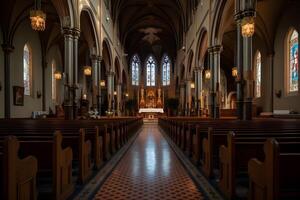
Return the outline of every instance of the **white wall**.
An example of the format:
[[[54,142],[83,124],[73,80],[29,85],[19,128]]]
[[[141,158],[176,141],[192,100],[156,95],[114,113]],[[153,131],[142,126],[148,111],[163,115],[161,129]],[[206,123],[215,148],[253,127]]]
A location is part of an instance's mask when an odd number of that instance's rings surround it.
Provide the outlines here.
[[[37,98],[37,91],[42,92],[42,62],[41,57],[42,57],[40,44],[39,37],[38,33],[33,31],[30,26],[29,21],[25,20],[19,27],[16,32],[14,39],[13,44],[15,48],[11,56],[11,90],[13,86],[23,86],[23,49],[25,44],[28,43],[30,44],[32,51],[32,61],[33,67],[32,71],[33,79],[32,96],[25,96],[24,101],[24,106],[13,106],[13,89],[11,95],[11,118],[23,118],[31,116],[32,111],[37,110],[42,110],[42,98]]]
[[[46,95],[45,93],[46,103],[46,110],[49,110],[50,107],[55,113],[55,106],[57,105],[61,105],[63,101],[63,80],[56,80],[56,94],[57,96],[56,100],[52,100],[52,76],[53,78],[52,69],[52,62],[55,61],[56,66],[56,70],[62,72],[62,58],[60,50],[57,45],[54,45],[47,53],[47,67],[45,71]]]
[[[0,118],[3,118],[4,116],[4,60],[3,51],[1,47],[0,50],[0,83],[2,87],[1,91],[0,92]],[[3,44],[2,37],[3,39],[1,27],[0,29],[0,44]]]

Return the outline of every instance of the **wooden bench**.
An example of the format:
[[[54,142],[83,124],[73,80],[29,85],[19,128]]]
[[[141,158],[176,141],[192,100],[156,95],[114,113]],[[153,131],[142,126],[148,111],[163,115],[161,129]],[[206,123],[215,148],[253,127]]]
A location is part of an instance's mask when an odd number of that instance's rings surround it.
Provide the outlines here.
[[[262,200],[294,199],[300,199],[300,186],[299,182],[300,178],[300,148],[299,143],[293,143],[283,144],[273,139],[268,139],[264,146],[265,157],[264,161],[259,161],[262,159],[255,158],[250,160],[248,164],[248,170],[250,181],[249,199]]]
[[[6,200],[11,200],[36,199],[37,195],[36,188],[36,177],[38,165],[37,159],[32,156],[28,156],[24,158],[19,158],[18,154],[20,145],[16,137],[10,136],[0,143],[0,164],[1,190],[0,188],[1,193],[0,198]]]
[[[248,162],[251,158],[255,157],[260,159],[264,159],[263,146],[264,142],[270,137],[274,138],[278,141],[283,144],[287,144],[291,142],[297,142],[300,146],[300,134],[292,136],[291,137],[286,134],[279,133],[267,134],[256,134],[248,136],[243,134],[237,135],[231,131],[227,136],[227,145],[222,145],[219,150],[219,167],[220,171],[219,180],[219,186],[222,192],[230,199],[237,197],[242,198],[247,196],[240,191],[247,191],[248,187],[248,176],[247,172]]]

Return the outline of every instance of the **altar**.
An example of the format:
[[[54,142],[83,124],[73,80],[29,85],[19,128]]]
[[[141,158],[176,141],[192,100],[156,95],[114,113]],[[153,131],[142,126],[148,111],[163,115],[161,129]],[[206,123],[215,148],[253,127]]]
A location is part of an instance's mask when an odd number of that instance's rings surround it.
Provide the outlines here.
[[[139,105],[139,114],[145,118],[150,119],[154,119],[158,117],[158,115],[160,115],[164,113],[163,107],[162,94],[162,90],[159,88],[146,88],[148,89],[141,88],[139,96],[140,100]]]
[[[144,118],[153,119],[158,118],[156,117],[160,114],[163,114],[164,112],[163,108],[140,108],[139,110],[139,114],[141,114]]]

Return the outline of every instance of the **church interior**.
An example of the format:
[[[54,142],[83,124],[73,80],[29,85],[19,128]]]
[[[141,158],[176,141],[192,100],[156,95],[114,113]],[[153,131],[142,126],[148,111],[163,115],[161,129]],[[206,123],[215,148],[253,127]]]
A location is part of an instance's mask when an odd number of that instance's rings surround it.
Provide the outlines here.
[[[213,199],[256,200],[300,200],[300,114],[299,65],[300,1],[296,0],[25,0],[2,0],[0,6],[0,200],[61,200],[74,199],[117,200],[209,200]]]

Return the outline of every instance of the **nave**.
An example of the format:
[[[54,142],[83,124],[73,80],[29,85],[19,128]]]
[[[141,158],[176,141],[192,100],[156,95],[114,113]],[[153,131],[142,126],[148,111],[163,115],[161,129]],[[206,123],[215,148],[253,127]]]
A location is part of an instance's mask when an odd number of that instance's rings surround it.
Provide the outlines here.
[[[95,198],[97,200],[107,199],[116,200],[120,199],[141,200],[161,200],[159,199],[170,200],[182,199],[189,200],[204,199],[201,193],[193,181],[189,176],[185,169],[161,133],[157,124],[144,124],[142,130],[134,143],[111,174],[106,181],[101,187]]]

